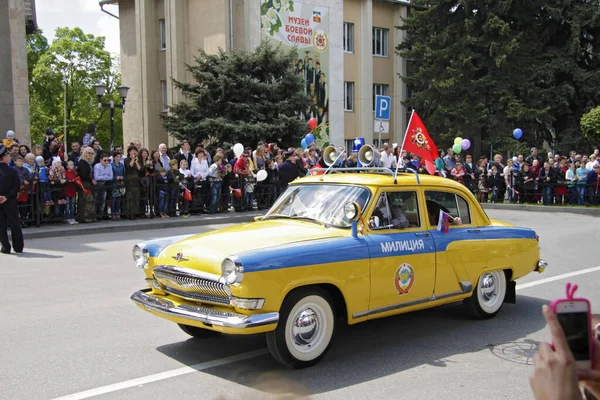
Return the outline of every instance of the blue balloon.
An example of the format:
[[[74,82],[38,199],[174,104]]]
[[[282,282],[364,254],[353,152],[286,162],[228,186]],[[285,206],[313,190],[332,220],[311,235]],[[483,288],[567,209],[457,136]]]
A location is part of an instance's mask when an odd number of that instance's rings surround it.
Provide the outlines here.
[[[522,130],[520,128],[516,128],[513,132],[513,135],[516,140],[520,140],[523,134]]]
[[[307,149],[308,145],[306,138],[303,138],[301,141],[301,146],[303,149]]]
[[[310,144],[314,142],[314,135],[310,133],[306,135],[305,138],[307,144]]]

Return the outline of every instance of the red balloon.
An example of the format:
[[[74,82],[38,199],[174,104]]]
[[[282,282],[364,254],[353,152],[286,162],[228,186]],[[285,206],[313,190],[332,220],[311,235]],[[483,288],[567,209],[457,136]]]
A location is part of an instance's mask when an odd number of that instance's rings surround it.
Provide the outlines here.
[[[312,131],[316,128],[317,124],[317,119],[313,117],[309,119],[308,123],[310,130],[311,131]]]

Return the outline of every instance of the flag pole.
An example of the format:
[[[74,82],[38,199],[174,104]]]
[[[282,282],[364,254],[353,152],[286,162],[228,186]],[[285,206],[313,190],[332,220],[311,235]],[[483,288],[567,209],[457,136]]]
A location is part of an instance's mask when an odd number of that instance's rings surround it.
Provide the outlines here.
[[[397,182],[397,178],[396,178],[398,170],[401,160],[403,150],[405,141],[408,135],[408,131],[412,121],[415,110],[413,109],[408,123],[404,138],[403,139],[400,152],[398,157],[397,164],[394,176],[394,184],[398,183]]]

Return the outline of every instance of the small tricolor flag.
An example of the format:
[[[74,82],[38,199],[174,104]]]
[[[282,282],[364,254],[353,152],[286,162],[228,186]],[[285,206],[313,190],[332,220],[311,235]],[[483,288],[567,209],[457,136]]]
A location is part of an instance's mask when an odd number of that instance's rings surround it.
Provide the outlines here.
[[[449,230],[450,221],[450,217],[449,214],[445,213],[444,211],[440,210],[439,219],[438,223],[437,230],[443,233],[447,233]]]

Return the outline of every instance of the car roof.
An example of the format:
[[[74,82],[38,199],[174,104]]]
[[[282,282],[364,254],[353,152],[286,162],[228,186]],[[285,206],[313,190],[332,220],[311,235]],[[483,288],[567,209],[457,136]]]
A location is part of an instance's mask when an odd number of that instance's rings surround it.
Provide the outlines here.
[[[297,179],[293,184],[320,183],[351,184],[356,184],[368,186],[389,186],[394,185],[394,177],[388,174],[372,173],[331,173],[324,175],[308,176]],[[455,188],[459,190],[464,190],[465,186],[451,179],[438,176],[423,175],[419,174],[419,180],[420,184],[429,188],[434,187]],[[416,185],[417,181],[414,173],[398,173],[397,178],[397,186],[403,186]]]

